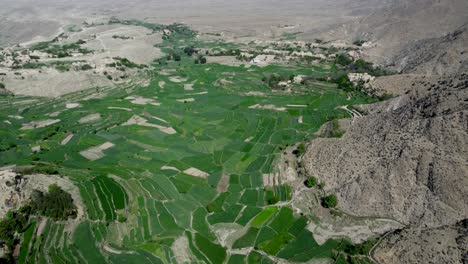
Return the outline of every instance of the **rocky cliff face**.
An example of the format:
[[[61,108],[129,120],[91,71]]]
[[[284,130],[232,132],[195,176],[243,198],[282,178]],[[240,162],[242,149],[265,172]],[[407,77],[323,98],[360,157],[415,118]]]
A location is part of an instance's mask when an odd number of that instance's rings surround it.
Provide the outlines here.
[[[410,77],[406,82],[413,83],[408,90],[398,90],[404,94],[391,100],[362,108],[368,115],[353,118],[343,138],[318,138],[311,141],[303,158],[303,165],[308,175],[315,176],[326,183],[326,192],[336,193],[339,198],[339,208],[354,215],[386,217],[402,222],[409,228],[402,233],[393,235],[402,237],[395,242],[385,239],[380,248],[383,257],[392,243],[397,244],[393,257],[382,263],[412,263],[415,256],[425,256],[429,262],[431,253],[421,245],[411,243],[419,239],[428,239],[437,235],[441,227],[451,228],[458,222],[468,218],[468,75],[459,75],[455,77],[433,78],[419,78],[413,82]],[[445,252],[454,258],[458,251]],[[414,248],[414,253],[407,253],[404,248]],[[431,234],[432,229],[436,230]]]

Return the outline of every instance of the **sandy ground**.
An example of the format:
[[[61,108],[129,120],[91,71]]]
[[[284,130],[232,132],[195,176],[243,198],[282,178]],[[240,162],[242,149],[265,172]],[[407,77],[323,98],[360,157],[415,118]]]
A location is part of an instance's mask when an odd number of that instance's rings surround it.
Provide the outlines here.
[[[100,119],[101,119],[101,115],[98,113],[94,113],[96,114],[90,114],[84,117],[80,118],[78,122],[81,124],[85,123],[89,123],[97,121]]]
[[[129,108],[117,107],[108,107],[108,109],[122,110],[130,112],[131,111],[133,110]]]
[[[65,138],[62,140],[60,144],[63,145],[64,145],[68,144],[73,137],[75,135],[71,134],[69,135]]]
[[[189,91],[191,91],[195,89],[193,88],[194,84],[184,84],[184,90]]]
[[[140,64],[147,64],[151,62],[162,55],[162,52],[157,48],[153,46],[162,42],[162,35],[159,33],[154,33],[150,30],[143,27],[123,25],[108,25],[88,28],[83,31],[73,35],[70,39],[70,41],[76,41],[80,39],[87,39],[96,34],[96,38],[89,41],[82,46],[94,50],[104,50],[104,52],[91,55],[89,59],[99,65],[99,61],[108,58],[119,57],[126,58],[133,62]],[[112,38],[113,36],[128,37],[129,39]]]
[[[163,166],[162,165],[161,170],[171,170],[179,172],[181,171],[177,168],[172,166]]]
[[[217,186],[217,193],[222,193],[227,191],[228,189],[230,177],[229,174],[227,174],[223,173],[221,178]]]
[[[24,69],[13,71],[9,71],[6,76],[1,76],[1,81],[6,85],[7,89],[16,94],[38,96],[50,96],[54,97],[73,92],[87,89],[95,87],[103,87],[112,85],[115,82],[123,82],[128,81],[119,79],[123,74],[112,67],[106,65],[113,62],[115,57],[126,58],[138,64],[147,64],[162,56],[162,52],[155,45],[161,43],[162,39],[160,33],[154,33],[150,30],[143,27],[120,25],[105,25],[85,28],[80,32],[67,32],[68,38],[59,42],[59,44],[64,44],[73,43],[79,40],[84,40],[87,42],[81,47],[94,51],[90,54],[73,55],[72,57],[58,58],[42,58],[39,62],[62,61],[66,62],[75,61],[84,61],[92,67],[92,70],[72,70],[64,72],[60,72],[52,68],[30,69]],[[129,76],[137,71],[134,69],[127,69],[124,75]],[[104,73],[106,73],[113,77],[113,81],[109,80]],[[114,36],[124,37],[129,39],[114,38]]]
[[[239,66],[247,63],[237,60],[235,56],[209,56],[205,58],[207,58],[207,62],[210,63],[216,63],[224,65],[233,66]]]
[[[38,70],[20,70],[21,76],[14,75],[12,72],[8,73],[4,78],[3,82],[10,91],[16,94],[34,96],[46,96],[57,97],[69,93],[87,89],[94,87],[100,87],[112,85],[112,82],[103,75],[95,74],[90,71],[80,71],[60,72],[54,69],[42,69],[40,74]]]
[[[161,103],[157,103],[155,99],[150,98],[146,98],[139,96],[129,96],[124,99],[131,100],[131,103],[139,105],[145,105],[149,104],[157,106],[161,105],[159,104]]]
[[[134,125],[138,125],[147,127],[151,127],[159,129],[162,132],[168,134],[176,134],[177,132],[174,128],[170,127],[167,127],[150,123],[149,123],[147,119],[144,118],[137,115],[133,115],[128,121],[122,124],[124,126]]]
[[[307,229],[313,233],[314,239],[321,245],[325,243],[328,239],[350,238],[353,243],[361,243],[377,235],[386,233],[402,226],[394,221],[383,219],[375,219],[371,220],[365,220],[359,223],[355,223],[337,220],[335,222],[327,223],[322,223],[318,225],[311,221],[307,227]]]
[[[82,106],[78,103],[67,103],[66,106],[67,109],[71,109],[76,108]]]
[[[189,169],[182,171],[186,174],[196,177],[202,178],[206,178],[210,175],[209,174],[198,169],[193,167],[189,168]]]
[[[184,103],[189,102],[194,102],[195,100],[195,98],[186,98],[182,99],[176,99],[176,101]]]
[[[186,82],[187,80],[187,78],[183,78],[179,76],[173,76],[169,77],[169,79],[171,82],[178,83]]]
[[[114,146],[115,145],[110,142],[107,142],[103,144],[98,146],[92,147],[88,149],[81,151],[80,154],[81,155],[91,161],[99,159],[105,156],[106,155],[102,152],[105,150],[110,148]]]
[[[21,128],[21,130],[27,130],[36,128],[40,128],[45,127],[59,122],[62,120],[56,119],[47,119],[49,120],[34,121],[27,123],[23,124],[23,125]]]
[[[171,248],[174,253],[177,263],[190,263],[193,261],[191,252],[189,246],[189,242],[187,237],[183,235],[176,239],[172,245]]]
[[[256,104],[249,107],[249,109],[259,109],[268,110],[281,111],[285,111],[288,110],[284,107],[279,107],[271,104],[265,105]]]

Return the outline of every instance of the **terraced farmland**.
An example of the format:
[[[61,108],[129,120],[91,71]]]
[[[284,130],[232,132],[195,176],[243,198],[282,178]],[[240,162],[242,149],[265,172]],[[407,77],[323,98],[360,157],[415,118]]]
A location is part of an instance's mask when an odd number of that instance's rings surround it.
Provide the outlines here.
[[[133,83],[123,86],[88,90],[53,99],[17,97],[4,97],[0,99],[0,119],[10,121],[0,123],[1,165],[36,165],[55,169],[78,187],[86,208],[86,217],[76,227],[64,228],[64,223],[48,221],[41,235],[32,237],[28,228],[24,244],[30,249],[21,253],[21,259],[27,259],[31,263],[106,263],[276,263],[279,259],[301,262],[323,258],[346,264],[348,260],[341,255],[346,241],[330,240],[319,246],[306,227],[311,218],[295,214],[288,204],[292,194],[289,186],[281,181],[269,186],[264,181],[264,176],[274,172],[273,165],[281,150],[311,137],[325,121],[348,116],[347,112],[337,106],[367,103],[374,100],[358,92],[349,94],[328,83],[316,83],[312,85],[294,84],[292,92],[276,92],[262,82],[262,77],[272,73],[304,75],[326,75],[328,70],[319,66],[307,67],[299,65],[258,67],[254,65],[230,66],[215,64],[195,64],[190,57],[183,56],[182,60],[156,64],[142,77],[151,79],[147,85]],[[163,50],[169,52],[184,44],[205,45],[189,35],[175,34],[164,41]],[[51,120],[60,120],[42,127],[36,126],[22,130],[23,124]],[[95,115],[87,122],[80,122],[84,116]],[[41,151],[33,153],[32,146],[41,146]],[[10,118],[19,115],[22,119]]]

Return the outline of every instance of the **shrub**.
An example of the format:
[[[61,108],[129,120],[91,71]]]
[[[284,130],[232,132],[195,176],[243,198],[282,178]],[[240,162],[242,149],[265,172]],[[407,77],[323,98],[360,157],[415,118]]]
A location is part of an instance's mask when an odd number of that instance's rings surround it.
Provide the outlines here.
[[[127,221],[127,217],[126,217],[122,214],[118,214],[117,221],[122,223]]]
[[[323,189],[325,186],[325,182],[321,182],[320,183],[319,182],[317,186],[319,189]]]
[[[350,255],[367,255],[370,251],[377,241],[375,239],[371,239],[369,240],[364,242],[360,244],[352,244],[351,242],[345,241],[343,245],[344,252]]]
[[[338,200],[336,195],[334,194],[332,194],[327,196],[323,198],[322,199],[322,206],[326,208],[333,208],[337,206]]]
[[[331,123],[332,128],[331,133],[331,137],[339,138],[343,136],[345,132],[345,131],[341,129],[339,123],[337,119],[334,119]]]
[[[81,66],[81,70],[84,71],[92,69],[92,68],[89,64],[85,64]]]
[[[357,40],[352,43],[357,46],[361,46],[367,41],[363,40]]]
[[[5,85],[2,83],[0,83],[0,89],[5,89]]]
[[[203,56],[201,55],[200,54],[196,60],[195,58],[195,64],[205,64],[207,63],[207,59]]]
[[[310,177],[305,181],[304,180],[304,185],[309,188],[311,188],[317,185],[318,181],[317,178],[316,178],[312,176]]]
[[[183,52],[189,56],[193,56],[192,55],[199,52],[192,46],[187,46],[189,47],[185,47],[183,51],[185,51]]]
[[[292,153],[296,155],[297,156],[299,156],[303,154],[304,152],[305,154],[306,147],[304,143],[300,143],[298,146]]]

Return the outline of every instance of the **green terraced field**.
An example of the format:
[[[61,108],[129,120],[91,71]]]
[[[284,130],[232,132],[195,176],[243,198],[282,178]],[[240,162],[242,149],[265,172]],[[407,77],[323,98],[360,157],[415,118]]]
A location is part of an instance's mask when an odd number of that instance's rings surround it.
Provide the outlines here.
[[[143,78],[151,78],[148,85],[130,84],[122,86],[79,92],[55,99],[16,97],[0,98],[0,120],[9,120],[11,124],[0,122],[0,165],[37,165],[43,168],[53,168],[73,181],[80,191],[87,213],[86,218],[72,230],[64,229],[64,223],[49,221],[41,236],[31,238],[31,227],[26,232],[24,245],[29,245],[29,252],[21,248],[21,259],[28,259],[30,263],[175,263],[185,256],[190,263],[275,263],[277,259],[305,262],[315,258],[327,258],[344,264],[341,247],[344,242],[331,240],[319,246],[306,228],[308,217],[294,214],[290,207],[275,205],[291,198],[290,186],[263,187],[262,174],[269,173],[280,149],[308,139],[327,121],[348,116],[345,111],[336,109],[337,106],[368,103],[374,100],[360,93],[349,94],[328,83],[317,83],[313,85],[297,85],[291,94],[273,91],[261,81],[263,75],[274,73],[283,74],[327,75],[325,68],[296,65],[292,66],[228,66],[216,64],[194,64],[193,59],[184,55],[181,62],[155,63]],[[166,39],[162,45],[164,51],[168,53],[189,42],[200,48],[206,44],[195,40],[191,34],[181,31]],[[215,232],[226,225],[240,232],[237,238],[224,245]],[[25,123],[50,119],[61,120],[49,126],[21,129]],[[91,114],[99,114],[101,118],[89,123],[79,123],[80,119]],[[110,147],[94,152],[92,159],[85,151],[110,142]],[[253,109],[255,105],[273,105],[285,110]],[[80,103],[80,107],[68,110],[65,105],[71,102]],[[42,151],[32,154],[31,147],[39,145]],[[71,140],[64,146],[61,141],[73,134]],[[184,84],[193,84],[193,90],[184,90]],[[8,115],[20,115],[24,119],[11,119]],[[88,99],[96,94],[100,97]],[[303,122],[297,121],[301,115]],[[297,107],[287,105],[305,105]],[[58,112],[55,117],[49,115]]]

